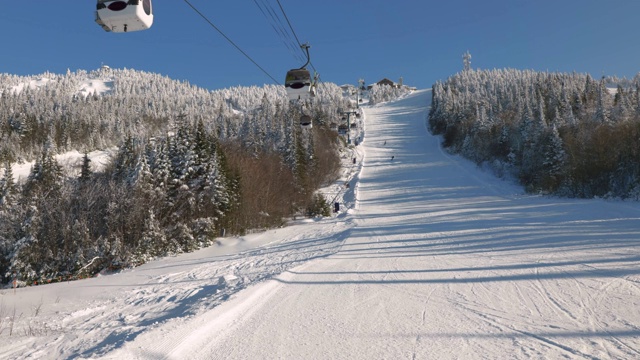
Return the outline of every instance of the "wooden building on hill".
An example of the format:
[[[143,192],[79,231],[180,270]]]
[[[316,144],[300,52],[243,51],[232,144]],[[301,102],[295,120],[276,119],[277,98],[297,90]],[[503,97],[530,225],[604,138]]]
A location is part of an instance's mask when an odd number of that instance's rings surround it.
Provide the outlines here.
[[[374,84],[379,85],[387,85],[395,88],[399,87],[399,85],[387,78],[383,78],[383,79]],[[368,91],[369,89],[370,91],[373,86],[373,84],[367,87]]]

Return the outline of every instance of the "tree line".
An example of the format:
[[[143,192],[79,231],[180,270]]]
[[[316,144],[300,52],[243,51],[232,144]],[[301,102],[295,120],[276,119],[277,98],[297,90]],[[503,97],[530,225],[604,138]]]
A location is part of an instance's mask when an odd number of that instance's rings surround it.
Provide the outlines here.
[[[431,133],[443,135],[443,146],[495,171],[498,175],[514,177],[531,192],[571,197],[608,197],[640,199],[640,148],[637,143],[640,136],[640,76],[631,80],[610,78],[594,79],[589,74],[539,72],[508,69],[498,70],[476,70],[468,69],[433,85],[432,102],[428,120]]]

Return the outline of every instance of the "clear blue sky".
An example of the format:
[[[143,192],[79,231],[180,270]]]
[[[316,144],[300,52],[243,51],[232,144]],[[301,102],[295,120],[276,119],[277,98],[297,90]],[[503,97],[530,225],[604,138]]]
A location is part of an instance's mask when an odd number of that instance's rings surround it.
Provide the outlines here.
[[[630,78],[640,71],[640,1],[634,0],[436,0],[320,0],[280,0],[300,41],[310,43],[312,62],[324,81],[356,84],[360,77],[371,83],[386,77],[396,81],[402,76],[406,84],[424,88],[461,70],[463,53],[468,50],[472,55],[472,67],[484,69],[509,68],[588,73],[595,77],[614,75]],[[105,33],[94,21],[95,0],[23,1],[4,1],[0,12],[0,32],[2,36],[0,55],[0,72],[22,75],[97,69],[102,63],[117,68],[130,68],[158,73],[210,89],[216,89],[239,85],[261,85],[274,82],[215,31],[182,0],[153,0],[155,19],[153,27],[147,31],[123,34]],[[189,0],[219,28],[273,77],[282,83],[287,70],[303,65],[294,52],[288,49],[256,4],[269,4],[278,11],[277,0]]]

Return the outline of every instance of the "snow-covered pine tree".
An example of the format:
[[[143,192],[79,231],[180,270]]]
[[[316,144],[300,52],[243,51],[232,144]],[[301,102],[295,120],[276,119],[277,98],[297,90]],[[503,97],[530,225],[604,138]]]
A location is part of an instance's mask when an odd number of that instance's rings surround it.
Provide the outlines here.
[[[53,156],[54,150],[51,142],[49,139],[44,147],[38,160],[36,160],[26,181],[24,187],[24,192],[27,197],[45,197],[57,195],[62,187],[63,179],[62,169]]]

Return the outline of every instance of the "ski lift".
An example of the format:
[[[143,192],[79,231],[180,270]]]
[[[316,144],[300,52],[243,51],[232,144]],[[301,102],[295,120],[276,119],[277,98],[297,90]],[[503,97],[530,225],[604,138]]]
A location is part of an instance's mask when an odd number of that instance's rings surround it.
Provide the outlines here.
[[[307,61],[303,66],[297,69],[292,69],[287,72],[285,80],[285,86],[289,100],[291,101],[302,100],[307,100],[314,96],[315,96],[315,87],[310,72],[306,68],[310,61],[309,50],[308,50],[310,46],[307,44],[300,46],[306,51]]]
[[[145,30],[151,27],[153,20],[152,4],[150,0],[130,0],[126,1],[118,0],[97,0],[96,18],[95,20],[105,31],[112,32],[127,32]]]

